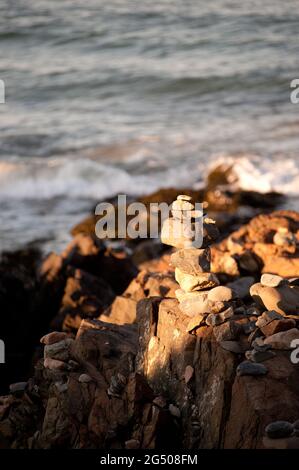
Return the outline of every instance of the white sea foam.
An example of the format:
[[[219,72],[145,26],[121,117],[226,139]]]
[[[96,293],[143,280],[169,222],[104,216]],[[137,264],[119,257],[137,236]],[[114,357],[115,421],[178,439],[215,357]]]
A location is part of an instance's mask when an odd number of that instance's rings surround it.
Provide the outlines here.
[[[18,159],[8,161],[0,161],[0,198],[5,199],[47,199],[57,197],[101,199],[120,193],[133,194],[149,193],[162,187],[172,187],[195,186],[214,168],[220,164],[232,167],[237,180],[234,185],[246,190],[253,190],[265,193],[271,191],[276,191],[291,195],[299,195],[299,163],[294,159],[277,158],[272,160],[254,155],[233,156],[225,155],[216,155],[212,157],[210,165],[205,168],[202,162],[191,167],[187,165],[178,165],[172,168],[164,169],[153,169],[149,172],[144,174],[132,174],[129,170],[111,165],[104,164],[96,160],[79,158],[35,159],[30,160]]]
[[[231,156],[223,154],[224,155],[215,156],[208,170],[211,171],[219,165],[225,165],[232,168],[232,173],[236,179],[233,185],[245,190],[252,190],[264,193],[275,191],[288,195],[293,196],[299,195],[299,161],[291,158],[276,157],[272,159],[255,155],[245,155]]]

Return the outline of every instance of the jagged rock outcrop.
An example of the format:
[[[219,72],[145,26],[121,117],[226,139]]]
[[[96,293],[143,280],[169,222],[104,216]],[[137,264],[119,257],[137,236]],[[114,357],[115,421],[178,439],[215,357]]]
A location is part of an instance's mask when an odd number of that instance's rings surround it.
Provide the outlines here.
[[[9,394],[0,398],[0,448],[162,448],[233,448],[298,447],[295,422],[299,417],[299,364],[291,363],[291,340],[299,337],[299,317],[297,309],[273,311],[261,292],[261,302],[256,298],[256,283],[274,290],[275,294],[287,291],[298,292],[298,280],[288,278],[299,276],[297,263],[299,215],[285,211],[258,217],[216,247],[212,246],[211,272],[216,273],[222,285],[207,291],[213,313],[207,312],[186,316],[180,307],[178,289],[169,255],[142,263],[147,269],[133,275],[131,260],[123,253],[113,253],[87,235],[77,237],[62,256],[52,255],[44,262],[39,272],[38,284],[44,296],[41,306],[53,299],[47,314],[55,308],[55,329],[65,330],[42,339],[40,347],[44,357],[37,356],[34,373],[26,382],[12,384]],[[187,257],[172,258],[186,275],[189,267],[195,275],[193,261],[185,265]],[[121,276],[112,277],[117,270],[122,270]],[[271,276],[275,273],[283,275],[283,279]],[[120,279],[122,289],[114,289]],[[283,274],[291,267],[291,276]],[[261,272],[272,274],[261,278]]]

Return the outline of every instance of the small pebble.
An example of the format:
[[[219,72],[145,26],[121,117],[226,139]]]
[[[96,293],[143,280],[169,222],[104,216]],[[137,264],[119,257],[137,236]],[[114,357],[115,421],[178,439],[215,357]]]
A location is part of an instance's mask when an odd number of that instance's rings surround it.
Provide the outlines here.
[[[131,439],[125,442],[125,448],[128,449],[138,449],[140,446],[140,441],[135,439]]]
[[[191,365],[187,365],[185,369],[184,378],[186,384],[188,384],[192,378],[194,374],[194,369]]]
[[[269,424],[265,429],[266,435],[270,438],[277,439],[281,438],[288,437],[293,433],[294,428],[293,424],[290,423],[286,421],[277,421]]]
[[[87,374],[84,373],[80,375],[78,379],[79,382],[84,383],[88,383],[92,381],[92,378]]]

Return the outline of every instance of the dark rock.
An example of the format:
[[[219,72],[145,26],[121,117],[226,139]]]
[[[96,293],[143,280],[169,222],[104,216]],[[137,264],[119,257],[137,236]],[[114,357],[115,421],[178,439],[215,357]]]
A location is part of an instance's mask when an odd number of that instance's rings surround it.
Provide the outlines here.
[[[266,428],[265,431],[268,437],[271,438],[276,439],[280,438],[289,437],[293,432],[294,428],[292,424],[286,421],[278,421],[270,423]]]
[[[238,367],[237,368],[237,375],[240,376],[248,376],[246,375],[253,376],[262,376],[266,374],[267,374],[268,370],[264,365],[260,364],[255,364],[251,362],[247,361],[243,361],[245,362],[240,363]]]

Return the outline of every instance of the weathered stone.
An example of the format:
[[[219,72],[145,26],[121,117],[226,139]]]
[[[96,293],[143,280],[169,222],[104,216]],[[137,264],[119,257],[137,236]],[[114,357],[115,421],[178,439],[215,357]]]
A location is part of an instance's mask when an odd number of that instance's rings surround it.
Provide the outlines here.
[[[219,325],[222,323],[223,323],[234,315],[234,311],[233,307],[228,307],[226,310],[222,311],[217,314],[209,314],[207,318],[206,319],[206,323],[211,326],[214,326]]]
[[[238,367],[237,368],[237,375],[240,376],[248,376],[246,375],[253,376],[262,376],[266,374],[267,374],[268,370],[263,364],[253,363],[249,361],[245,361],[241,363],[240,363]]]
[[[286,421],[278,421],[270,423],[266,428],[265,431],[268,437],[274,439],[289,437],[293,432],[294,428],[292,424]]]
[[[87,374],[84,373],[79,376],[78,381],[81,383],[88,383],[92,381],[92,378]]]
[[[252,285],[250,292],[251,295],[258,304],[265,306],[268,311],[273,310],[283,315],[290,314],[298,314],[299,310],[299,292],[295,288],[288,285],[281,285],[275,288],[273,287],[266,287],[259,283]]]
[[[275,357],[275,353],[269,350],[259,351],[254,349],[250,351],[245,352],[247,353],[245,354],[247,359],[253,362],[257,362],[258,363],[263,362],[274,357]]]
[[[209,314],[205,320],[206,324],[213,327],[219,325],[223,323],[224,321],[220,316],[219,314],[211,314],[213,313]]]
[[[214,273],[202,273],[196,276],[183,273],[179,268],[175,268],[175,277],[181,288],[186,292],[192,292],[197,290],[201,290],[208,289],[215,286],[219,286],[219,281]]]
[[[234,293],[233,290],[228,287],[224,286],[217,286],[219,287],[215,287],[208,292],[208,300],[216,302],[227,302],[231,301],[234,297]]]
[[[188,195],[178,195],[177,198],[177,200],[186,201],[190,202],[191,200],[192,202],[192,197]]]
[[[193,246],[194,236],[194,231],[190,225],[191,224],[185,224],[184,222],[174,218],[169,218],[164,221],[161,232],[161,239],[162,243],[178,248],[189,248]]]
[[[292,345],[292,343],[295,339],[299,341],[299,331],[296,327],[287,331],[280,332],[266,338],[265,337],[264,344],[270,345],[274,349],[288,350],[296,348],[297,346]]]
[[[271,345],[267,344],[264,343],[264,339],[261,337],[259,337],[255,339],[254,340],[252,343],[252,347],[257,351],[258,351],[262,352],[267,351],[271,349]]]
[[[271,336],[275,334],[280,332],[285,331],[292,329],[296,327],[296,321],[293,319],[286,319],[288,318],[280,320],[275,320],[262,327],[261,326],[261,330],[265,336]]]
[[[222,341],[230,341],[238,339],[242,329],[240,325],[239,325],[233,321],[229,321],[213,328],[213,333],[215,337],[217,342],[219,343]]]
[[[243,354],[245,351],[245,347],[241,342],[235,341],[222,341],[221,340],[220,345],[222,348],[235,354]]]
[[[221,312],[225,310],[229,307],[229,303],[228,302],[216,301],[217,302],[211,301],[209,299],[208,303],[209,307],[209,311],[216,314]]]
[[[277,287],[282,284],[287,282],[280,276],[273,274],[268,274],[266,273],[261,276],[261,283],[263,286],[270,287]]]
[[[47,345],[50,345],[61,341],[67,338],[67,334],[63,332],[52,332],[44,336],[40,339],[40,343]]]
[[[260,328],[261,328],[269,324],[270,323],[275,320],[280,320],[284,318],[284,317],[275,311],[266,311],[260,316],[259,316],[256,322],[256,326]]]
[[[56,343],[53,343],[45,346],[44,351],[44,358],[50,358],[57,359],[61,361],[67,361],[70,357],[70,349],[72,345],[74,342],[74,340],[70,338],[67,338],[63,340]]]
[[[175,268],[179,268],[181,272],[194,276],[199,275],[204,272],[210,272],[210,249],[203,249],[190,248],[186,249],[183,249],[176,252],[171,255],[171,263]]]
[[[52,370],[67,370],[68,368],[67,364],[64,362],[60,360],[49,358],[51,357],[48,357],[44,359],[44,367],[49,369]]]
[[[173,211],[171,212],[186,212],[194,210],[195,207],[194,204],[189,201],[178,199],[180,200],[175,200],[172,204],[171,210]]]

